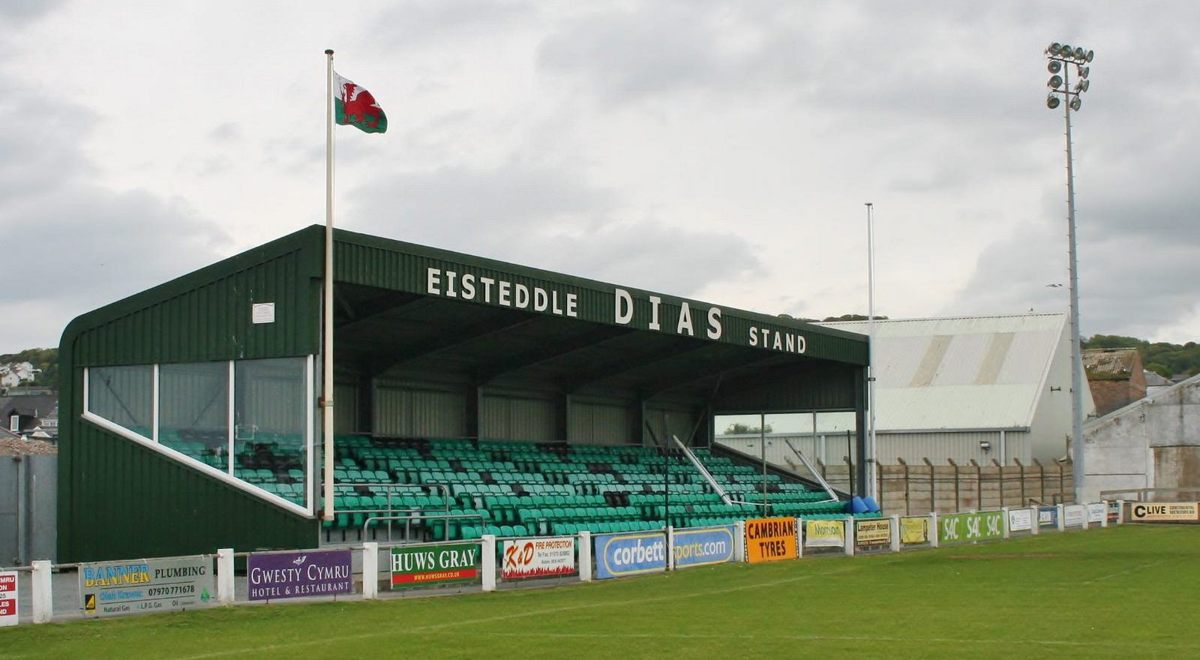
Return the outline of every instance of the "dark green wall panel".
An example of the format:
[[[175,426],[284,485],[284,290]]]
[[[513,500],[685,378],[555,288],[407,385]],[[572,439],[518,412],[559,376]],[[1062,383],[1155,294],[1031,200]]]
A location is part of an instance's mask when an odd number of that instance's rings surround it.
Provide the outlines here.
[[[316,546],[318,538],[318,522],[286,511],[158,453],[78,419],[70,425],[74,445],[69,466],[69,479],[73,485],[67,503],[60,502],[59,562],[163,556],[213,552],[220,547],[248,550],[259,548],[299,548]]]

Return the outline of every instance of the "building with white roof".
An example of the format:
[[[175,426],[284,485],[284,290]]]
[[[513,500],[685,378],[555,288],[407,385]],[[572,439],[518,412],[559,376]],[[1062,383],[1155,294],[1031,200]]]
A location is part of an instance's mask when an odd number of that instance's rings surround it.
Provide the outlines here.
[[[1014,458],[1027,465],[1034,459],[1046,463],[1068,456],[1071,430],[1071,366],[1070,333],[1067,314],[1030,314],[1019,315],[875,320],[873,353],[877,442],[876,457],[882,464],[895,464],[898,458],[918,465],[924,457],[941,464],[948,458],[965,465],[971,458],[986,466],[994,460],[1003,465],[1015,465]],[[869,321],[823,323],[834,328],[869,334]],[[1085,386],[1083,394],[1085,418],[1095,411],[1090,391]]]

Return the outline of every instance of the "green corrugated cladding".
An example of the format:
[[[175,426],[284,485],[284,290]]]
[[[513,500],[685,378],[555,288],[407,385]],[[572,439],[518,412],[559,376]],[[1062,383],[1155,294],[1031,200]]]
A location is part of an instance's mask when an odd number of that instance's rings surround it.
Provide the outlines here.
[[[863,366],[868,360],[867,339],[862,335],[772,316],[521,266],[488,259],[350,232],[339,231],[335,245],[335,280],[431,296],[427,275],[430,268],[505,281],[532,289],[540,286],[563,297],[571,293],[578,298],[577,319],[619,326],[615,318],[615,289],[620,288],[630,292],[633,303],[633,319],[626,327],[649,330],[652,317],[651,296],[660,298],[659,323],[664,334],[676,334],[684,303],[689,307],[694,337],[706,339],[709,309],[719,307],[722,333],[718,341],[754,347],[750,337],[767,329],[772,337],[777,333],[803,336],[807,343],[804,356]],[[481,300],[481,294],[468,301],[460,294],[456,299],[483,305],[515,307]],[[440,297],[451,298],[444,289]]]
[[[76,318],[65,330],[60,347],[59,562],[211,552],[219,545],[243,549],[312,546],[318,537],[318,522],[279,509],[151,451],[81,421],[83,367],[299,356],[319,353],[320,323],[320,279],[323,260],[323,226],[312,226]],[[616,285],[340,230],[335,245],[335,281],[428,295],[428,268],[455,269],[577,297],[579,320],[615,325]],[[860,335],[721,306],[722,341],[750,346],[753,331],[805,337],[805,356],[850,365],[867,364],[867,340]],[[626,288],[633,298],[634,319],[626,327],[649,329],[652,296],[659,296],[662,332],[675,333],[685,303],[691,310],[695,337],[704,338],[711,304]],[[250,322],[252,303],[275,302],[275,323],[255,325]],[[470,300],[477,304],[500,305],[498,301]]]
[[[279,508],[81,419],[83,367],[299,356],[319,353],[320,274],[323,261],[323,237],[319,229],[308,228],[81,316],[66,328],[60,346],[60,406],[58,532],[58,562],[68,562],[212,552],[219,546],[246,550],[258,548],[309,547],[317,542],[319,523]],[[252,303],[275,302],[276,323],[254,325],[250,319]]]

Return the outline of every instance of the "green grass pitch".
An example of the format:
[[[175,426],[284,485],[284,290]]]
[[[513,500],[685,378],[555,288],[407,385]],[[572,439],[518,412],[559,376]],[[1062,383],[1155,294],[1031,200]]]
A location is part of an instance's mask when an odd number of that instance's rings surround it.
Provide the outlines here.
[[[113,658],[362,658],[373,657],[520,658],[743,658],[1049,657],[1066,658],[1199,657],[1200,526],[1124,527],[1066,534],[1051,533],[1004,542],[871,556],[813,558],[762,565],[733,564],[563,587],[441,597],[221,608],[192,612],[0,629],[0,657]]]

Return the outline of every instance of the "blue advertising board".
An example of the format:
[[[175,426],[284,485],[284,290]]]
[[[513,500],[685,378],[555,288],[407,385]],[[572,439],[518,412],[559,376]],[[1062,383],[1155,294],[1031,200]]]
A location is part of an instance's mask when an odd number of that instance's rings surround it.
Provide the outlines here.
[[[595,537],[594,544],[596,563],[596,578],[602,579],[659,572],[664,572],[667,564],[667,540],[664,532],[647,532],[645,533],[599,535]]]
[[[1058,527],[1058,506],[1043,506],[1038,509],[1038,527]]]
[[[674,534],[674,545],[673,550],[676,568],[708,565],[732,561],[734,556],[735,540],[735,526],[730,525],[717,527],[676,530]]]

